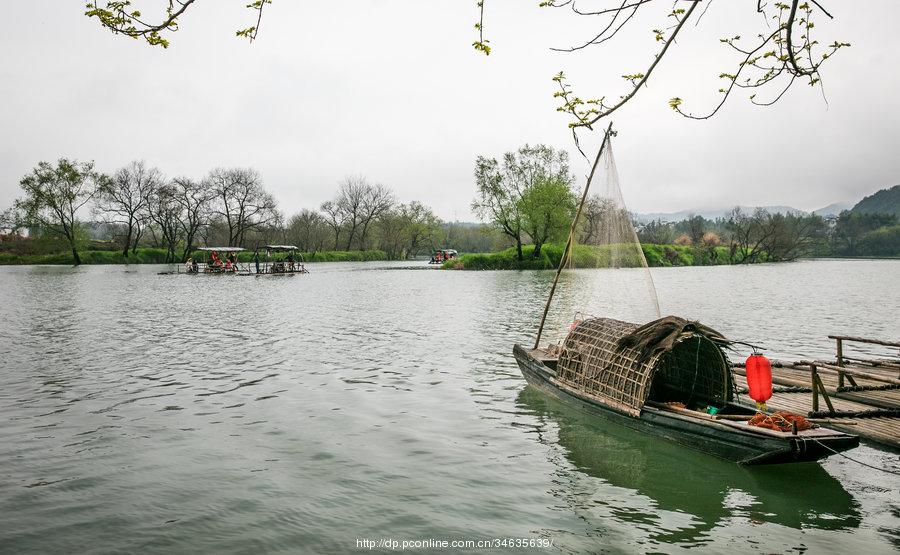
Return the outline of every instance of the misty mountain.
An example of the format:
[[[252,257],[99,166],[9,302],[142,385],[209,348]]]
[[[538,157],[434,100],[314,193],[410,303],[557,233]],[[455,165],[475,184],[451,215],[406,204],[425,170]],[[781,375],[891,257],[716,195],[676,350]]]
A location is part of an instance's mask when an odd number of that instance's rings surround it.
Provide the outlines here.
[[[842,211],[849,210],[854,206],[854,202],[835,202],[824,207],[813,211],[814,214],[825,217],[830,216],[838,216]]]
[[[900,218],[900,185],[896,185],[892,187],[880,190],[873,194],[865,197],[852,208],[852,212],[869,213],[880,213],[893,214]]]
[[[684,220],[692,216],[699,215],[711,220],[727,216],[728,213],[732,211],[734,207],[701,210],[685,210],[674,212],[642,213],[636,213],[634,216],[638,222],[643,223],[659,220],[666,222],[676,222]],[[795,214],[806,214],[807,212],[792,207],[775,205],[761,207],[770,213]],[[758,207],[740,206],[743,211],[747,213],[751,213]]]

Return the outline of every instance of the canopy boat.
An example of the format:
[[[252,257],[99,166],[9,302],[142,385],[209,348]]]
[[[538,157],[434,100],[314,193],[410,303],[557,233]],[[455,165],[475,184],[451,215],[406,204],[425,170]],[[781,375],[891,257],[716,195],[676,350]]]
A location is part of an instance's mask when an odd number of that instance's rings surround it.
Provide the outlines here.
[[[439,249],[434,252],[428,264],[442,264],[448,260],[458,257],[458,251],[451,249]]]
[[[184,266],[184,271],[189,274],[213,274],[236,275],[247,275],[250,271],[246,268],[241,268],[236,255],[246,249],[239,247],[224,246],[226,247],[203,247],[195,249],[203,254],[204,261],[197,261],[192,257],[188,259]]]
[[[308,273],[308,271],[305,267],[302,254],[298,252],[298,247],[291,245],[265,245],[266,258],[262,266],[256,253],[254,260],[256,275],[283,276]],[[283,256],[275,256],[279,254]]]
[[[645,433],[652,434],[690,448],[744,464],[755,464],[812,461],[858,446],[858,437],[819,427],[796,415],[765,415],[737,402],[731,365],[723,349],[732,344],[719,333],[703,325],[672,316],[661,318],[653,289],[654,320],[643,326],[615,319],[577,316],[562,341],[540,348],[540,340],[560,275],[572,257],[576,234],[589,234],[577,225],[594,175],[612,131],[609,127],[587,181],[544,311],[533,348],[514,345],[513,354],[527,382],[538,390],[585,411]],[[646,261],[616,183],[596,205],[608,208],[594,213],[586,231],[604,239],[588,254],[583,248],[577,256],[604,261],[609,269],[622,267],[638,259],[646,270]],[[608,281],[623,273],[594,275]],[[607,174],[615,174],[614,164],[608,156]]]

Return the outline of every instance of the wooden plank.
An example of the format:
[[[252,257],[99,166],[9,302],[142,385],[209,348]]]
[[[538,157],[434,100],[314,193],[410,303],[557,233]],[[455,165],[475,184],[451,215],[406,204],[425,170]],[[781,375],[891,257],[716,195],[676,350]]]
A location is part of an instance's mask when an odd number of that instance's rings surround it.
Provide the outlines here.
[[[885,341],[883,340],[850,336],[836,335],[827,336],[831,339],[846,341],[850,341],[894,347],[900,347],[900,342]]]
[[[865,372],[859,369],[839,366],[823,361],[800,361],[799,364],[809,366],[815,365],[819,371],[824,370],[829,371],[837,375],[842,372],[847,375],[851,375],[855,377],[893,384],[900,384],[900,380],[877,374],[870,372]]]

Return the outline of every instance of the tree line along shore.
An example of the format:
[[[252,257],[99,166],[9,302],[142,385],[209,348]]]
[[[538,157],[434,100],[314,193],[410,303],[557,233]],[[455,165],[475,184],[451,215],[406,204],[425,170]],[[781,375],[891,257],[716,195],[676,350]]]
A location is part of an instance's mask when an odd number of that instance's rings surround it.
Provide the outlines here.
[[[353,175],[338,183],[334,196],[316,209],[303,209],[287,218],[257,172],[250,168],[216,168],[200,179],[164,177],[162,171],[137,160],[107,175],[96,170],[93,163],[62,159],[53,164],[43,161],[20,181],[23,195],[8,209],[0,212],[0,264],[103,264],[184,262],[202,246],[239,246],[248,250],[240,256],[246,262],[267,243],[295,244],[307,261],[350,261],[399,260],[430,255],[435,249],[450,248],[465,254],[443,266],[458,269],[541,269],[558,265],[580,195],[565,152],[542,145],[524,146],[499,158],[477,157],[474,172],[476,194],[471,207],[482,223],[442,222],[427,205],[417,201],[400,202],[390,188]],[[736,209],[716,220],[694,215],[678,222],[643,221],[597,197],[587,198],[575,242],[575,262],[591,259],[582,245],[598,222],[627,218],[632,224],[649,266],[686,266],[788,261],[803,257],[900,257],[900,185],[876,193],[835,217]]]

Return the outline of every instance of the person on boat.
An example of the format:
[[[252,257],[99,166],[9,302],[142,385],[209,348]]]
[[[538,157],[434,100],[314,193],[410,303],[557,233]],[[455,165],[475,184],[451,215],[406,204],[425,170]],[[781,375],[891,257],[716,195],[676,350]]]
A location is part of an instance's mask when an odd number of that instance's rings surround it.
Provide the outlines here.
[[[254,255],[253,262],[254,260],[256,274],[257,273],[258,275],[260,272],[260,259],[258,250],[257,250]]]
[[[197,261],[192,259],[190,259],[191,263],[191,272],[194,273],[198,273],[199,271],[199,265]]]
[[[288,267],[288,271],[294,271],[294,257],[292,252],[290,253],[289,253],[287,257]]]
[[[185,265],[185,271],[188,273],[194,273],[194,264],[193,259],[194,258],[190,257],[186,260]]]
[[[224,271],[228,272],[232,271],[233,267],[231,257],[227,257],[226,260],[224,267]]]

